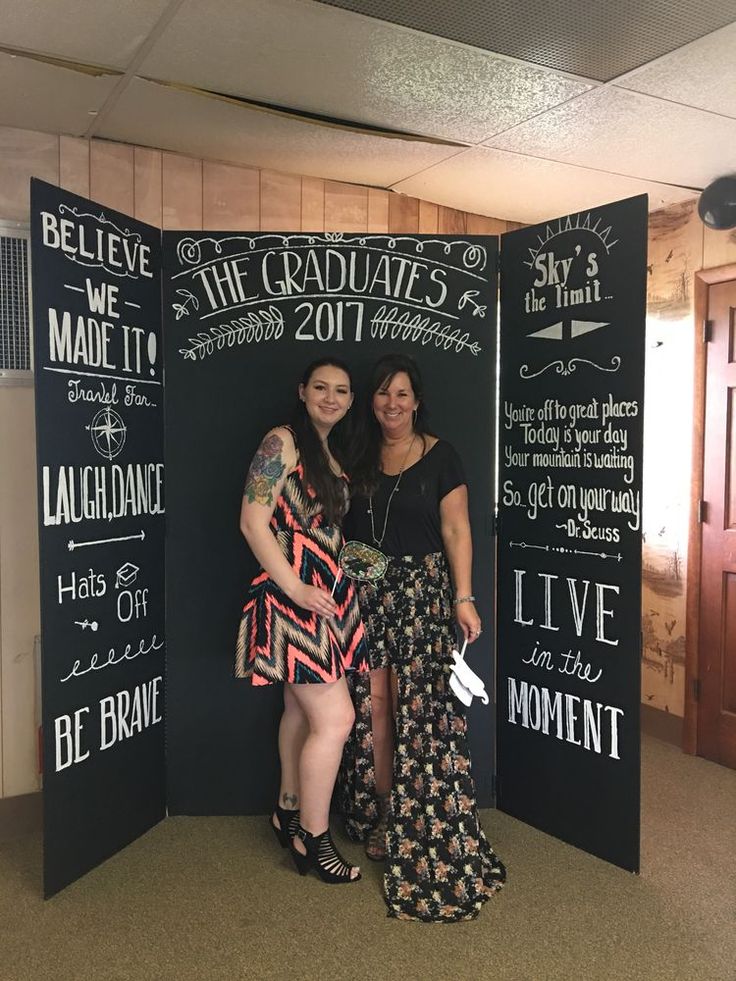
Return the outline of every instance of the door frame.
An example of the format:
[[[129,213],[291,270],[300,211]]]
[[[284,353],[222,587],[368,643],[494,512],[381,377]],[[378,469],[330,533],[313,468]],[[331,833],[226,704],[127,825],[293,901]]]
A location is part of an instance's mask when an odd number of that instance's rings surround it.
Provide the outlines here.
[[[705,398],[707,351],[704,333],[704,323],[707,317],[709,287],[731,280],[736,280],[736,262],[696,272],[694,279],[694,337],[695,343],[694,362],[693,423],[692,467],[687,569],[685,694],[683,734],[683,752],[696,755],[698,751],[698,708],[697,685],[699,677],[699,649],[702,537],[702,525],[700,521],[700,502],[703,496],[705,417]]]

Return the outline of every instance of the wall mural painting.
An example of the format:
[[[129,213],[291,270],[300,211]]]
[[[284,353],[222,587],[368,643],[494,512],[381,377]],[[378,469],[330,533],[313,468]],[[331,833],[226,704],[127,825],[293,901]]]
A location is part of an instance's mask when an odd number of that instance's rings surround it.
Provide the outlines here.
[[[690,498],[692,417],[693,273],[701,264],[703,231],[694,200],[651,213],[649,220],[649,237],[646,348],[643,493],[642,700],[645,705],[680,716],[684,714],[686,581],[687,544]]]
[[[693,273],[699,266],[699,259],[702,252],[702,224],[698,216],[695,201],[688,201],[654,212],[649,216],[647,306],[648,316],[667,320],[676,321],[689,315],[692,311]]]

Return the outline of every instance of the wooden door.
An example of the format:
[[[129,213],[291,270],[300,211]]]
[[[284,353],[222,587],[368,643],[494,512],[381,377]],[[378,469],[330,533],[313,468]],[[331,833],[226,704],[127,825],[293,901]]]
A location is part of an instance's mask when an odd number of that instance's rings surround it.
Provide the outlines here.
[[[708,300],[709,340],[707,344],[706,365],[703,489],[704,507],[702,533],[699,658],[700,702],[698,717],[698,754],[736,769],[736,280],[710,286]]]

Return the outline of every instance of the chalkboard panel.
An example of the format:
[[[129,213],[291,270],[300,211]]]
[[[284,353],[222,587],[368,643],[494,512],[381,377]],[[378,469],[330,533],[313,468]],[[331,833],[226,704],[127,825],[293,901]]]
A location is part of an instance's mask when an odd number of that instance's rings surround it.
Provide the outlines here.
[[[311,360],[327,355],[340,357],[355,369],[359,399],[368,367],[383,353],[402,350],[416,357],[424,374],[432,429],[456,445],[468,472],[475,551],[475,589],[482,618],[490,624],[493,606],[493,426],[497,239],[339,234],[169,233],[163,235],[166,381],[167,542],[168,734],[169,809],[173,813],[258,813],[272,806],[277,787],[276,737],[282,691],[257,689],[233,678],[234,641],[248,582],[256,570],[237,525],[247,464],[267,428],[287,420],[302,371]],[[488,708],[473,709],[470,724],[479,801],[490,803],[494,729]],[[490,630],[474,647],[469,661],[491,685]]]
[[[164,608],[163,387],[160,334],[160,231],[34,179],[31,200],[36,418],[38,459],[44,763],[44,874],[46,895],[53,894],[125,845],[162,818],[165,812],[164,735]]]
[[[647,213],[645,195],[508,234],[502,238],[500,461],[498,569],[499,807],[512,815],[627,869],[639,870],[639,747],[641,568],[641,485]]]

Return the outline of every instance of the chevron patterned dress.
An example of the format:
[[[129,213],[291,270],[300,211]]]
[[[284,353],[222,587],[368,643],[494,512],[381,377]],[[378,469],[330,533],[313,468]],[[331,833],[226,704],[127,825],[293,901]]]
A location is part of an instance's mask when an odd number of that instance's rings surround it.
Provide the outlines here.
[[[241,619],[236,652],[235,677],[250,679],[253,685],[266,685],[278,682],[303,683],[332,683],[350,671],[368,671],[367,646],[353,582],[339,570],[338,558],[343,542],[341,527],[327,522],[313,489],[305,480],[300,462],[287,476],[270,522],[271,528],[286,559],[303,582],[332,591],[337,577],[334,598],[337,604],[337,613],[331,619],[297,606],[262,570],[252,582]]]

